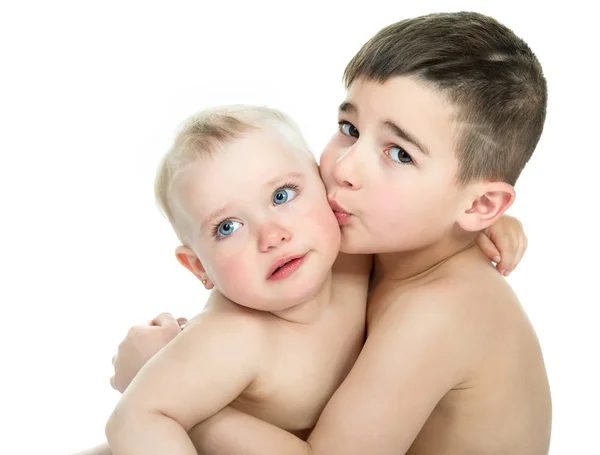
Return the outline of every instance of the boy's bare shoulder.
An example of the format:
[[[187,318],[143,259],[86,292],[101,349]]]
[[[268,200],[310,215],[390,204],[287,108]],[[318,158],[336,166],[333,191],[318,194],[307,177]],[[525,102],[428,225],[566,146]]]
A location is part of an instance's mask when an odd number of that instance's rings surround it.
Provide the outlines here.
[[[454,344],[463,345],[466,353],[485,349],[485,340],[495,339],[495,333],[505,325],[505,321],[520,317],[522,313],[518,300],[510,287],[502,276],[488,263],[466,257],[454,262],[450,261],[438,270],[411,283],[398,286],[390,285],[381,290],[376,289],[371,297],[368,315],[370,330],[375,329],[379,323],[385,321],[385,325],[393,326],[393,330],[428,331],[429,335],[436,334],[438,342],[443,343],[450,341]]]

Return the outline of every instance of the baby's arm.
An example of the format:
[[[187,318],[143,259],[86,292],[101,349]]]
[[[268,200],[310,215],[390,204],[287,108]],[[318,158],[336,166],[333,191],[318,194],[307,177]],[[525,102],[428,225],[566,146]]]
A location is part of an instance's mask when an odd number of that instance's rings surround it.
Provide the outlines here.
[[[187,432],[196,424],[212,416],[236,398],[256,378],[262,358],[264,342],[264,326],[247,311],[224,313],[204,313],[190,322],[187,328],[146,364],[125,391],[107,423],[106,432],[108,441],[115,455],[197,454]]]
[[[496,263],[496,267],[501,274],[508,276],[515,268],[521,260],[527,248],[528,241],[521,223],[518,219],[508,215],[502,215],[495,223],[479,234],[477,238],[477,244],[490,260]]]

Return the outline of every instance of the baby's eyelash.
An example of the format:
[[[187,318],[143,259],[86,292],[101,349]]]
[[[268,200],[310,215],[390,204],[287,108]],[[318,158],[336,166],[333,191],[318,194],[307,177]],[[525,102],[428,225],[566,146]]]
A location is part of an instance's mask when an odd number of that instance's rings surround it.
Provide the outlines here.
[[[294,183],[288,182],[290,183],[286,183],[277,188],[275,191],[276,192],[283,189],[291,189],[298,192],[300,189],[298,185]]]
[[[218,234],[218,230],[221,224],[229,219],[226,218],[212,225],[212,236],[218,241],[222,240],[226,237],[219,236]]]

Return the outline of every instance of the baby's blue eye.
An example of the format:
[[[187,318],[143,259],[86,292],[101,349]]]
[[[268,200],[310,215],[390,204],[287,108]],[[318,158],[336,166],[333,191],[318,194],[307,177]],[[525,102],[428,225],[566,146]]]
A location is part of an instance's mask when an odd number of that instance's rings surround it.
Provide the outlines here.
[[[413,161],[410,155],[402,148],[398,146],[392,146],[388,148],[388,154],[393,161],[403,164],[411,164]]]
[[[280,205],[294,198],[296,194],[296,190],[295,190],[291,188],[280,188],[275,192],[273,196],[273,200],[274,204],[279,205]]]
[[[218,226],[216,235],[219,237],[225,237],[230,235],[241,227],[242,227],[242,224],[236,221],[230,220],[226,220]]]

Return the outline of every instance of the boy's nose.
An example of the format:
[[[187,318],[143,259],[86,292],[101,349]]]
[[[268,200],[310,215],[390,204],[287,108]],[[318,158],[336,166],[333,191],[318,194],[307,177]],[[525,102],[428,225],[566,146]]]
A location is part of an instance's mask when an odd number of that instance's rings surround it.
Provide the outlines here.
[[[362,186],[362,173],[361,166],[358,155],[359,151],[356,143],[339,156],[333,166],[333,176],[337,184],[343,187],[356,190]]]
[[[271,222],[262,226],[260,229],[258,237],[258,247],[260,252],[267,252],[278,247],[283,243],[285,243],[291,240],[292,236],[290,232],[282,226],[276,223]]]

